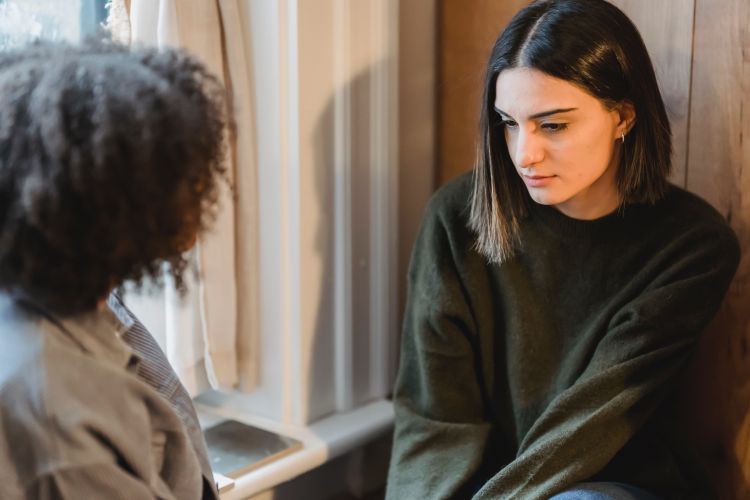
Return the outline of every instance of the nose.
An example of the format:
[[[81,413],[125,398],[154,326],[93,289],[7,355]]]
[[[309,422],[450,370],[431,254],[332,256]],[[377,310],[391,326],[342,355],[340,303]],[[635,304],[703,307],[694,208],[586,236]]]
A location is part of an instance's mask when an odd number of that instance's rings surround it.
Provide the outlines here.
[[[511,155],[515,162],[517,168],[526,168],[534,165],[542,161],[544,157],[544,148],[541,139],[535,136],[535,134],[522,130],[517,133],[512,145],[509,142],[509,146],[513,148]]]

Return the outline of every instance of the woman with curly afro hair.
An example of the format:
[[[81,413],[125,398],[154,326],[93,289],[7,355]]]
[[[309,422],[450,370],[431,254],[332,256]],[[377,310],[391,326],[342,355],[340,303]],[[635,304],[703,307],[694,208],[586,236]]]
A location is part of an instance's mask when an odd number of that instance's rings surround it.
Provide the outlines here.
[[[38,43],[0,55],[0,424],[0,498],[31,498],[216,498],[202,438],[190,400],[150,335],[111,292],[124,282],[160,281],[165,269],[182,290],[184,273],[191,271],[183,254],[212,220],[216,212],[218,183],[223,180],[228,112],[223,86],[199,62],[178,50],[126,49],[109,41],[90,41],[80,45]]]

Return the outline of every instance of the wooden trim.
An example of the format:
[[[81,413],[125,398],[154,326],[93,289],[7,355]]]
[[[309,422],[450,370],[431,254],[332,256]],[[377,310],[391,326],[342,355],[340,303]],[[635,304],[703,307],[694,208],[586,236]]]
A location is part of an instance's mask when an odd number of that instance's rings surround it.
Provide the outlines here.
[[[687,186],[713,204],[730,223],[739,237],[743,252],[741,263],[721,310],[703,337],[692,367],[685,404],[691,417],[696,442],[710,461],[724,498],[750,498],[750,354],[748,347],[750,331],[750,177],[750,67],[747,56],[750,51],[750,4],[745,0],[696,0],[694,53]]]

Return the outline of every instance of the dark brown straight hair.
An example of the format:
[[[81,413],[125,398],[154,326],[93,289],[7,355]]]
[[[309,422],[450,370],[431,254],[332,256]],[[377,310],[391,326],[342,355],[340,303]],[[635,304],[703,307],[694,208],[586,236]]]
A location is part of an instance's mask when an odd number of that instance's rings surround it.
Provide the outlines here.
[[[495,42],[487,66],[482,99],[474,173],[470,223],[477,235],[477,250],[493,262],[500,263],[512,257],[522,243],[519,236],[519,222],[527,213],[531,199],[509,156],[501,118],[494,110],[497,77],[503,70],[519,67],[533,68],[553,77],[572,83],[600,100],[611,109],[624,101],[634,105],[636,120],[624,144],[616,179],[617,186],[623,205],[635,203],[654,203],[663,197],[668,185],[667,178],[671,169],[672,138],[670,125],[647,49],[637,29],[624,13],[605,0],[537,0],[519,12]]]

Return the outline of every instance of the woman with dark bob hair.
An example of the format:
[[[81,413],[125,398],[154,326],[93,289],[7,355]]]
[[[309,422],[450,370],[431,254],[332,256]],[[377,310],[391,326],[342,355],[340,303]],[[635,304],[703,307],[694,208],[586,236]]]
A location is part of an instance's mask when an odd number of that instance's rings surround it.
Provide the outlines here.
[[[412,256],[400,365],[394,395],[396,424],[387,495],[388,499],[594,499],[713,498],[711,487],[689,442],[677,433],[663,403],[707,323],[715,315],[739,262],[739,244],[723,218],[703,200],[669,183],[671,130],[649,56],[637,29],[621,11],[604,0],[536,0],[519,12],[495,41],[486,71],[475,169],[444,187],[430,201]]]
[[[116,499],[175,498],[184,499],[217,498],[200,431],[190,400],[152,338],[111,292],[125,281],[160,281],[165,270],[181,288],[185,272],[193,272],[183,254],[210,224],[216,211],[218,183],[223,182],[228,110],[223,87],[200,63],[180,51],[130,50],[108,41],[92,41],[79,45],[40,43],[0,54],[0,372],[0,498]]]

